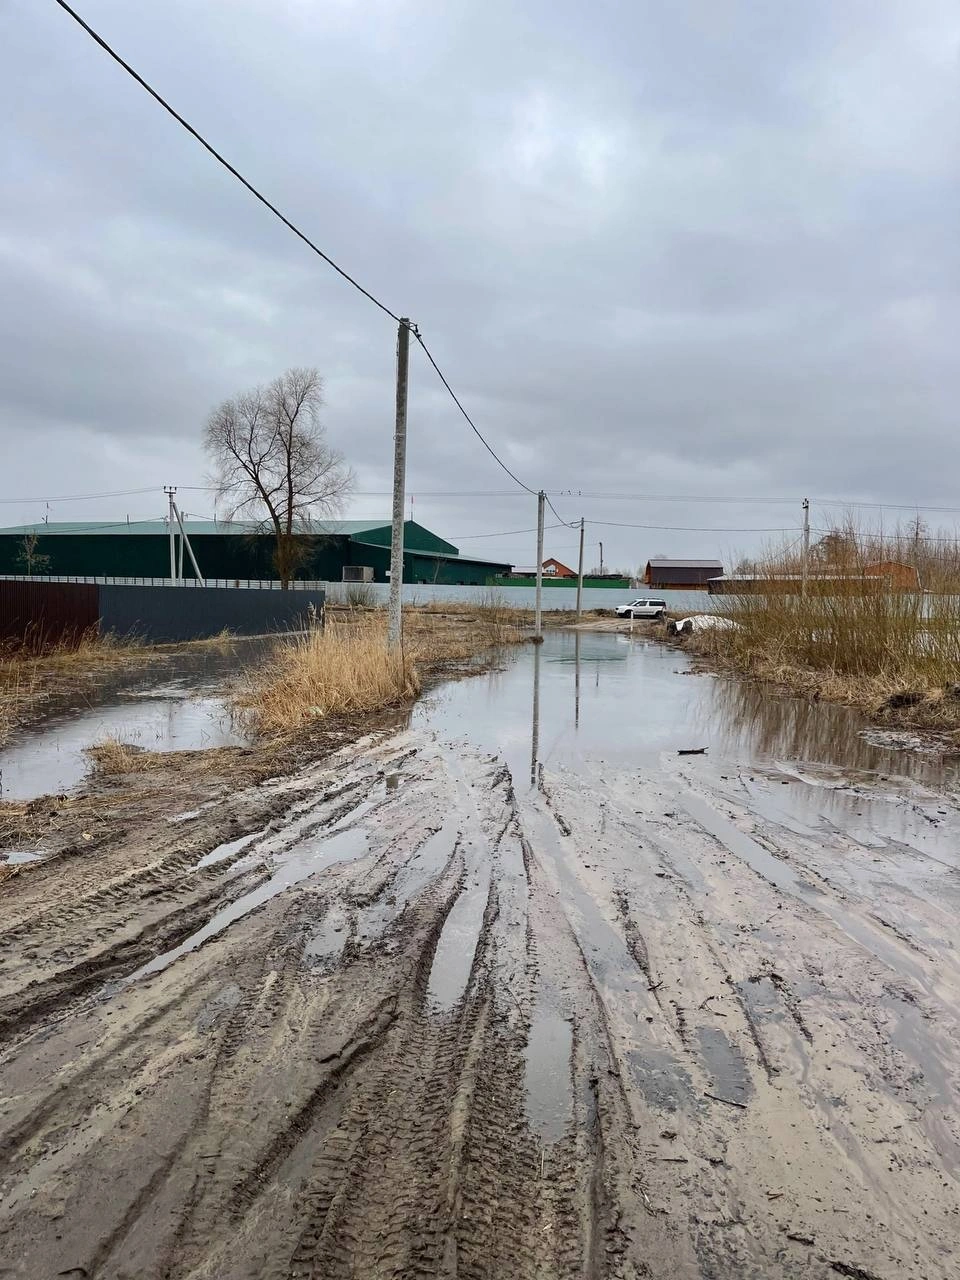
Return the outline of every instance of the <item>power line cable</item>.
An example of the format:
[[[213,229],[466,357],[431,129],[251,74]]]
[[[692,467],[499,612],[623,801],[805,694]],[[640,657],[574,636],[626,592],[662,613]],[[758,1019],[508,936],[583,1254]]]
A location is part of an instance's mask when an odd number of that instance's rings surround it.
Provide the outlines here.
[[[33,498],[0,498],[0,503],[12,505],[21,503],[26,505],[45,503],[91,500],[93,499],[140,495],[159,491],[160,486],[150,486],[142,488],[88,494],[56,495]]]
[[[652,524],[638,524],[619,522],[602,521],[586,519],[585,524],[590,525],[608,527],[642,529],[662,531],[687,531],[721,533],[791,533],[795,531],[795,526],[783,528],[749,528],[670,526],[663,526]]]
[[[864,540],[875,539],[882,544],[895,545],[906,549],[915,542],[925,542],[952,545],[960,545],[960,531],[954,536],[917,535],[907,532],[900,534],[884,534],[877,531],[868,531],[865,535],[861,535]],[[843,530],[823,527],[812,527],[811,532],[826,535],[840,533],[843,537]]]
[[[476,539],[495,537],[502,537],[522,535],[537,532],[536,527],[532,528],[471,535],[451,535],[450,540],[462,541]],[[568,527],[564,521],[557,525],[545,526],[545,530],[550,530],[564,527]]]
[[[516,498],[525,496],[512,489],[508,491],[432,491],[409,490],[406,496],[416,500],[430,498]],[[372,491],[355,491],[348,496],[357,498],[368,497],[392,497],[392,490]],[[219,493],[219,486],[181,485],[177,489],[182,492],[196,491]]]
[[[743,497],[700,495],[676,495],[662,494],[649,490],[642,493],[604,492],[593,492],[578,490],[549,490],[553,497],[574,497],[590,499],[659,502],[688,502],[748,504],[752,503],[764,505],[785,504],[795,506],[800,505],[800,498],[796,497],[787,498]]]
[[[395,322],[401,323],[401,317],[361,284],[326,253],[291,220],[287,217],[233,165],[142,76],[65,0],[55,0],[59,7],[73,19],[89,37],[137,83],[224,168],[297,237],[353,287]],[[411,325],[410,330],[424,351],[430,363],[461,413],[481,442],[501,468],[526,492],[535,493],[501,459],[476,426],[439,367],[416,327]],[[847,505],[865,507],[889,506],[904,510],[957,511],[959,508],[933,507],[917,508],[915,504],[845,503],[840,500],[816,499],[822,505]],[[793,502],[797,499],[750,499],[750,501]],[[589,495],[613,498],[619,495]],[[558,520],[562,518],[550,504]]]
[[[922,504],[914,503],[907,504],[888,502],[875,502],[840,499],[833,499],[811,498],[810,503],[822,506],[844,506],[874,509],[883,509],[948,513],[960,513],[960,507],[940,506],[926,506]]]
[[[399,323],[401,318],[340,266],[288,218],[215,148],[182,116],[92,27],[64,0],[54,1],[121,67],[210,154],[258,200],[268,209],[291,231],[344,279],[388,316]]]
[[[397,314],[341,267],[292,221],[288,218],[234,166],[115,50],[66,0],[56,0],[57,4],[122,68],[210,154],[258,200],[268,209],[294,234],[344,279],[382,311],[399,324],[403,322]],[[410,331],[417,340],[444,386],[468,424],[497,463],[519,486],[530,493],[534,492],[501,459],[477,427],[457,396],[426,345],[416,326],[406,322]]]
[[[566,521],[559,513],[549,497],[545,495],[547,504],[554,515],[561,523],[563,525],[567,527],[579,527],[579,521]]]
[[[28,532],[51,537],[94,532],[113,529],[124,529],[146,524],[166,524],[166,517],[160,516],[128,521],[119,521],[107,523],[64,522],[68,527],[58,527],[60,521],[52,525],[41,522],[16,527]]]
[[[522,481],[502,460],[477,427],[459,399],[441,370],[418,330],[414,327],[411,332],[423,350],[429,362],[468,424],[486,449],[505,473],[509,475],[518,485],[528,493],[533,494],[537,492]]]

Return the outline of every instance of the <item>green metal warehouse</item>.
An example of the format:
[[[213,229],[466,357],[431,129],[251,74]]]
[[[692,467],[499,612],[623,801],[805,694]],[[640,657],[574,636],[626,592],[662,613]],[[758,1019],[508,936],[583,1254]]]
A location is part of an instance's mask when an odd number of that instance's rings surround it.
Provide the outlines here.
[[[40,575],[94,577],[168,577],[170,571],[169,528],[165,520],[107,523],[45,523],[0,529],[0,575]],[[389,521],[332,520],[309,537],[309,553],[295,575],[302,580],[340,581],[352,578],[385,582],[389,580],[391,528]],[[274,538],[243,522],[189,520],[184,524],[204,579],[274,579]],[[457,547],[410,519],[404,525],[404,583],[485,585],[512,568],[506,564],[461,556]],[[184,577],[195,577],[185,556]]]

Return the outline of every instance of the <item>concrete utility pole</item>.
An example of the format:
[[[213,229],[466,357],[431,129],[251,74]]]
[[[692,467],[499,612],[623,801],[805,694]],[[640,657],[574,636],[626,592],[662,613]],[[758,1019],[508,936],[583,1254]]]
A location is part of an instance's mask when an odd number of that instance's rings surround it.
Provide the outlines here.
[[[542,638],[542,574],[544,543],[544,527],[545,493],[541,490],[538,494],[537,545],[536,590],[535,623],[535,633],[537,638]]]
[[[602,578],[603,574],[603,544],[601,540],[599,543],[599,556],[600,558],[599,573]]]
[[[576,618],[579,623],[581,618],[582,608],[582,604],[584,561],[584,547],[585,525],[584,517],[580,520],[579,551],[578,576],[576,608]]]
[[[391,648],[399,648],[402,643],[402,595],[405,473],[408,368],[410,320],[401,317],[398,328],[396,384],[395,439],[390,569],[390,586],[388,624],[388,643]]]
[[[165,487],[164,492],[168,497],[169,509],[168,516],[169,538],[170,576],[171,581],[176,582],[177,578],[176,549],[175,540],[175,525],[176,517],[175,512],[174,497],[176,493],[176,487]]]
[[[187,535],[182,514],[174,503],[174,510],[177,520],[181,536],[179,565],[181,580],[183,568],[183,551],[185,545],[197,580],[200,585],[204,585],[204,580],[201,574],[192,546]]]
[[[807,597],[809,551],[810,545],[809,504],[809,498],[803,498],[803,543],[801,573],[801,597]]]

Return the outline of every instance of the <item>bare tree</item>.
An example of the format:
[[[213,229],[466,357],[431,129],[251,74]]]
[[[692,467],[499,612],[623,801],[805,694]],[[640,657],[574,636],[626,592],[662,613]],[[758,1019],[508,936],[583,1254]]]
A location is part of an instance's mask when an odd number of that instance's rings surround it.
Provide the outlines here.
[[[837,567],[844,566],[857,555],[857,542],[854,532],[848,528],[835,527],[829,530],[814,544],[812,549],[815,559],[822,564]]]
[[[26,576],[41,575],[49,571],[51,560],[49,556],[38,551],[39,539],[37,531],[31,531],[23,536],[17,558],[18,562],[24,565]]]
[[[260,531],[272,531],[275,537],[274,565],[283,588],[287,588],[297,569],[310,555],[311,539],[323,518],[338,514],[351,490],[354,478],[341,453],[328,442],[320,418],[323,384],[316,368],[291,368],[266,386],[259,386],[221,403],[209,416],[205,430],[205,447],[214,464],[220,497],[226,504],[228,519],[243,516],[254,519]]]

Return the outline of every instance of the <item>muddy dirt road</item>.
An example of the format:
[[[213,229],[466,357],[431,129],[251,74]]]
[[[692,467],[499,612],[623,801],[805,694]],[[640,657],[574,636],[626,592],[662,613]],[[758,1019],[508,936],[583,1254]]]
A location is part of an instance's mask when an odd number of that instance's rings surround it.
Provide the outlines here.
[[[363,1277],[837,1277],[932,1280],[960,1275],[960,1115],[958,1111],[960,844],[954,777],[931,760],[868,743],[844,710],[769,700],[739,686],[682,674],[683,655],[627,636],[561,633],[515,655],[504,672],[450,685],[424,701],[403,724],[297,773],[137,827],[105,849],[24,867],[0,889],[0,1276],[40,1278]]]

